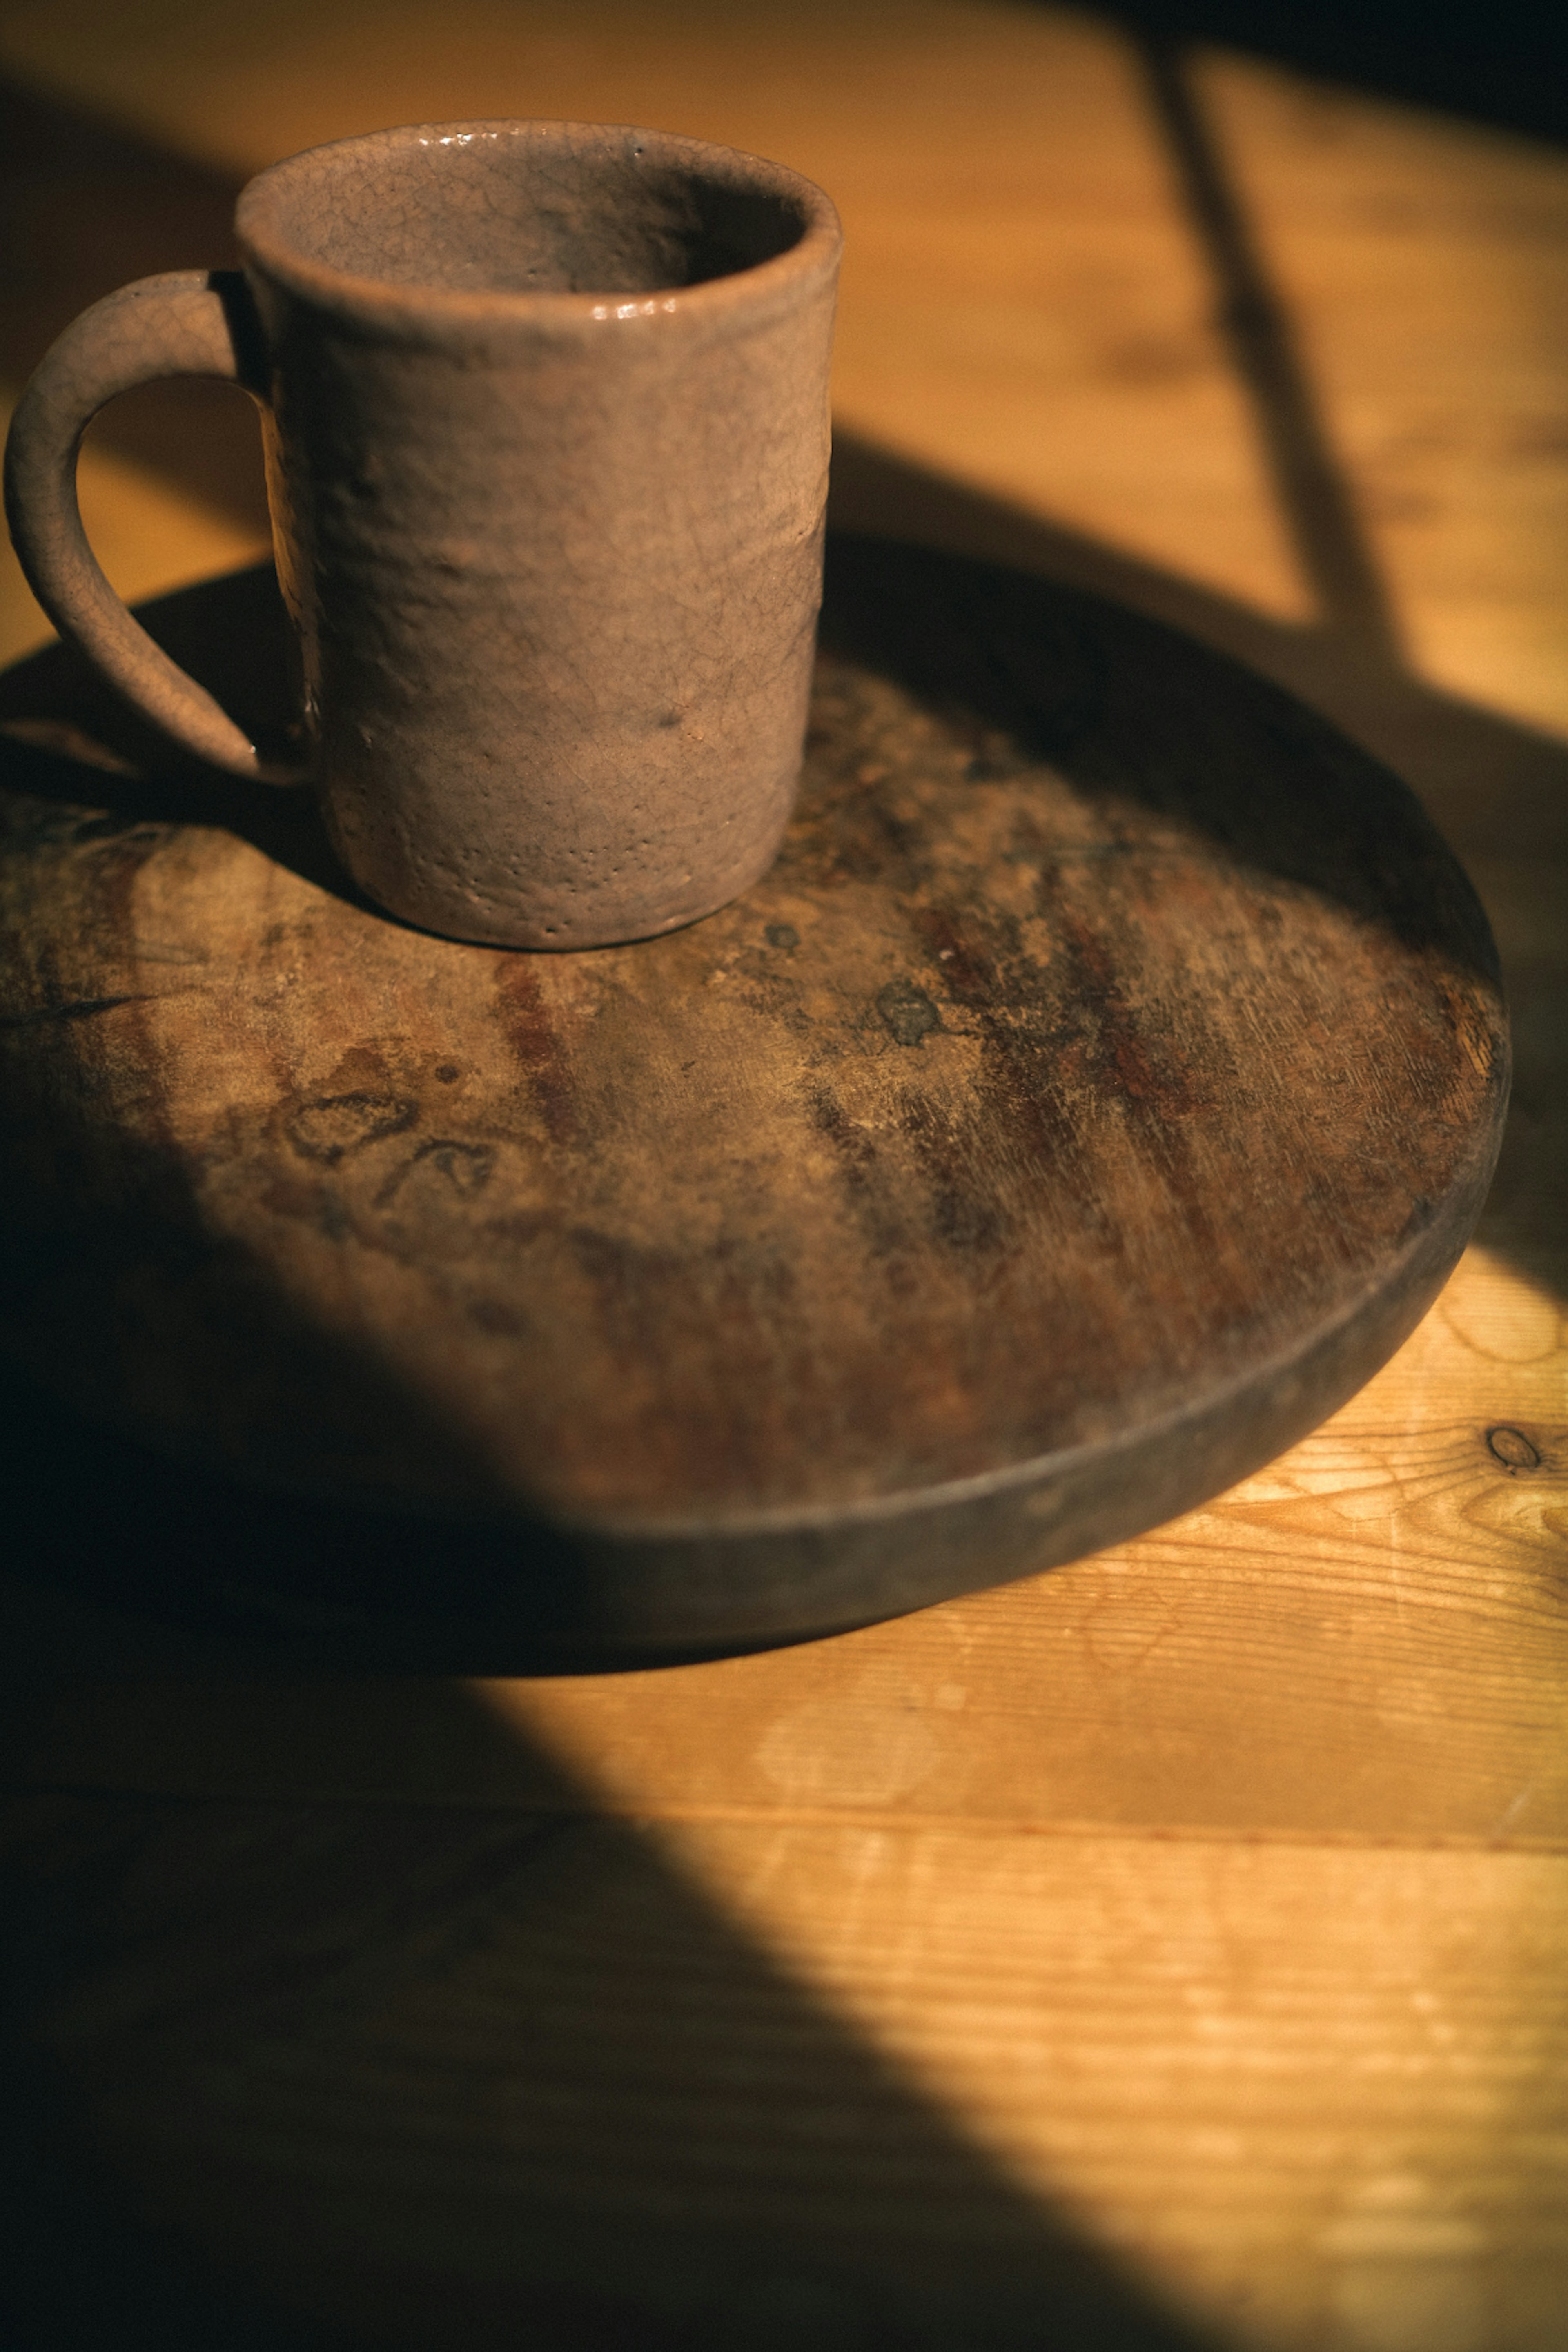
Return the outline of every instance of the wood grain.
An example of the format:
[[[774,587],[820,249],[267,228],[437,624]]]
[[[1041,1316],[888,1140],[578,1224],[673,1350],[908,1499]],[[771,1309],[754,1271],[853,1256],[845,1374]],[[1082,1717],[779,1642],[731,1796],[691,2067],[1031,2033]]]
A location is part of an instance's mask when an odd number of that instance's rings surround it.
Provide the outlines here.
[[[326,1499],[516,1518],[518,1612],[584,1655],[618,1641],[668,1650],[819,1632],[1081,1555],[1203,1500],[1288,1444],[1363,1381],[1417,1319],[1468,1237],[1500,1140],[1509,1061],[1492,945],[1473,895],[1409,794],[1281,695],[1149,623],[1015,575],[855,541],[833,551],[801,805],[775,866],[714,919],[636,947],[530,959],[434,940],[361,906],[301,814],[283,857],[176,820],[153,762],[100,810],[90,764],[49,760],[101,701],[67,663],[13,674],[0,1036],[14,1097],[6,1177],[11,1350],[58,1394],[195,1465]],[[215,670],[226,628],[256,641],[268,614],[244,578],[175,608]],[[239,790],[232,812],[249,831],[289,823]]]
[[[1568,1841],[1568,1775],[1562,1738],[1568,1430],[1523,1412],[1524,1390],[1484,1384],[1516,1417],[1411,1426],[1422,1355],[1443,1343],[1430,1323],[1366,1392],[1290,1454],[1206,1509],[1064,1573],[958,1601],[805,1653],[792,1650],[647,1673],[473,1683],[479,1707],[452,1707],[442,1684],[400,1676],[369,1682],[234,1655],[215,1664],[130,1652],[110,1620],[93,1654],[79,1624],[67,1642],[14,1603],[8,1639],[18,1688],[15,1772],[26,1785],[273,1801],[462,1802],[552,1812],[605,1807],[640,1816],[968,1822],[984,1831],[1128,1831],[1554,1848]],[[1437,1314],[1475,1303],[1468,1270]],[[1561,1393],[1562,1356],[1547,1367]]]
[[[137,169],[228,183],[310,139],[428,112],[547,111],[648,120],[773,152],[826,182],[849,223],[835,495],[840,520],[1024,566],[1160,615],[1291,687],[1418,787],[1480,888],[1504,958],[1515,1036],[1515,1103],[1481,1237],[1406,1347],[1330,1423],[1202,1511],[1069,1570],[803,1649],[626,1676],[459,1682],[332,1668],[331,1599],[237,1643],[127,1607],[122,1571],[148,1527],[104,1522],[91,1552],[16,1557],[0,1653],[12,1746],[6,1819],[7,2116],[25,2120],[5,2203],[23,2345],[286,2346],[463,2340],[782,2347],[1064,2342],[1371,2352],[1558,2352],[1563,2307],[1563,1724],[1568,1398],[1568,902],[1557,285],[1568,171],[1552,150],[1210,58],[1186,84],[1300,358],[1321,439],[1394,614],[1392,652],[1321,608],[1213,308],[1227,299],[1122,37],[1047,8],[722,10],[377,9],[374,39],[345,0],[216,15],[199,0],[55,0],[6,11],[6,60],[142,141]],[[230,562],[235,515],[194,500],[222,471],[166,436],[116,483],[119,576],[145,592]],[[247,1528],[195,1507],[185,1533],[243,1584]],[[121,182],[121,235],[150,234],[132,176]],[[158,247],[147,268],[216,257]],[[19,602],[8,648],[38,635]]]
[[[1568,448],[1562,427],[1562,386],[1568,346],[1561,306],[1545,290],[1568,230],[1568,194],[1560,156],[1523,140],[1464,133],[1415,110],[1398,116],[1349,91],[1310,88],[1236,59],[1214,58],[1195,77],[1303,343],[1311,380],[1416,671],[1559,734],[1568,721],[1561,554],[1568,516]]]
[[[1564,2284],[1562,1944],[1568,1879],[1561,1860],[1506,1854],[1374,1853],[787,1822],[665,1826],[652,1841],[603,1820],[546,1833],[507,1814],[76,1803],[12,1817],[6,1880],[28,1963],[14,1998],[35,2058],[10,2095],[52,2103],[45,2146],[91,2144],[100,2206],[116,2219],[108,2285],[137,2321],[177,2265],[198,2322],[215,2328],[247,2307],[344,2342],[438,2343],[460,2297],[465,2342],[541,2344],[1087,2347],[1507,2347],[1551,2344]],[[50,2225],[47,2172],[20,2190],[35,2275]],[[91,2307],[93,2280],[75,2279],[63,2308]]]

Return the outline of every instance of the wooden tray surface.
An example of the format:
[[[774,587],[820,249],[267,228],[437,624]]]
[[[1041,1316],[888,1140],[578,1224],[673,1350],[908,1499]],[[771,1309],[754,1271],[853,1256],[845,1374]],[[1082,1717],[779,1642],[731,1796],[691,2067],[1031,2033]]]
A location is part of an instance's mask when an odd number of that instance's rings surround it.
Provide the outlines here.
[[[15,1365],[119,1447],[120,1521],[165,1515],[157,1547],[240,1606],[483,1616],[582,1653],[671,1651],[814,1633],[1070,1559],[1188,1508],[1269,1458],[1333,1409],[1394,1349],[1451,1268],[1486,1192],[1507,1095],[1506,1029],[1486,921],[1457,866],[1402,784],[1281,692],[1171,631],[1072,591],[906,547],[851,539],[834,546],[802,804],[775,869],[738,904],[676,936],[559,957],[503,952],[428,938],[363,904],[335,869],[310,803],[181,772],[58,649],[0,680],[5,1262],[1,1329]],[[166,598],[149,616],[161,637],[259,730],[283,713],[278,614],[268,575],[256,572]]]

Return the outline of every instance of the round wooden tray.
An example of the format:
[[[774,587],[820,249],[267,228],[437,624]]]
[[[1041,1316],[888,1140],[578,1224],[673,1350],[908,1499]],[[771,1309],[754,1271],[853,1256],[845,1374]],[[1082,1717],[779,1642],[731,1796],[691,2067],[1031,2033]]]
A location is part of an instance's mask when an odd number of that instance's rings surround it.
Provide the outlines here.
[[[684,1651],[826,1631],[1074,1558],[1195,1505],[1289,1444],[1368,1378],[1422,1314],[1463,1245],[1489,1181],[1506,1101],[1506,1034],[1489,934],[1469,887],[1404,786],[1283,694],[1172,632],[1073,592],[910,549],[853,540],[834,547],[802,805],[777,866],[738,904],[679,934],[618,949],[551,957],[427,938],[362,903],[335,869],[309,803],[181,772],[58,650],[0,680],[5,948],[0,1019],[12,1109],[5,1163],[6,1347],[33,1381],[96,1427],[95,1488],[183,1590],[302,1626],[374,1617],[492,1624],[573,1656]],[[248,573],[163,601],[155,632],[258,728],[287,707],[270,579]],[[91,1549],[57,1477],[31,1519]]]

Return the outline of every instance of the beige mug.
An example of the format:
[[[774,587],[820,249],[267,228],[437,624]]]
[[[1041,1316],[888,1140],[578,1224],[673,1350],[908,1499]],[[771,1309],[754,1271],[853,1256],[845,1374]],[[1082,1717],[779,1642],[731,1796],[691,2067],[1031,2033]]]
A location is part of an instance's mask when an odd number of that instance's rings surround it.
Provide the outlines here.
[[[6,513],[29,582],[48,616],[142,712],[185,749],[240,777],[314,783],[342,862],[372,898],[413,923],[462,940],[572,949],[652,935],[722,906],[767,868],[789,815],[799,772],[821,577],[829,361],[841,232],[828,198],[792,171],[730,150],[638,129],[502,121],[401,128],[309,151],[265,171],[241,193],[236,219],[244,272],[165,275],[126,288],[84,313],[47,354],[17,408],[6,453]],[[306,763],[298,774],[269,768],[213,698],[153,645],[109,586],[83,535],[75,490],[76,449],[92,415],[120,391],[183,373],[237,381],[260,405],[279,576],[300,640]]]

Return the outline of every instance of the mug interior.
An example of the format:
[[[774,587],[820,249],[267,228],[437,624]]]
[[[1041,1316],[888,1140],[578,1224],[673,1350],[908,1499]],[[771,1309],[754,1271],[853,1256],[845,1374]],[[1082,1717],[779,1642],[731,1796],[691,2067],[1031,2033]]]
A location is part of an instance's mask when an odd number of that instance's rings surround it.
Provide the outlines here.
[[[273,168],[252,189],[264,201],[269,236],[307,264],[388,287],[431,291],[617,295],[670,290],[734,275],[787,253],[807,235],[812,191],[794,174],[733,152],[636,130],[563,124],[506,123],[417,127],[312,151]]]

